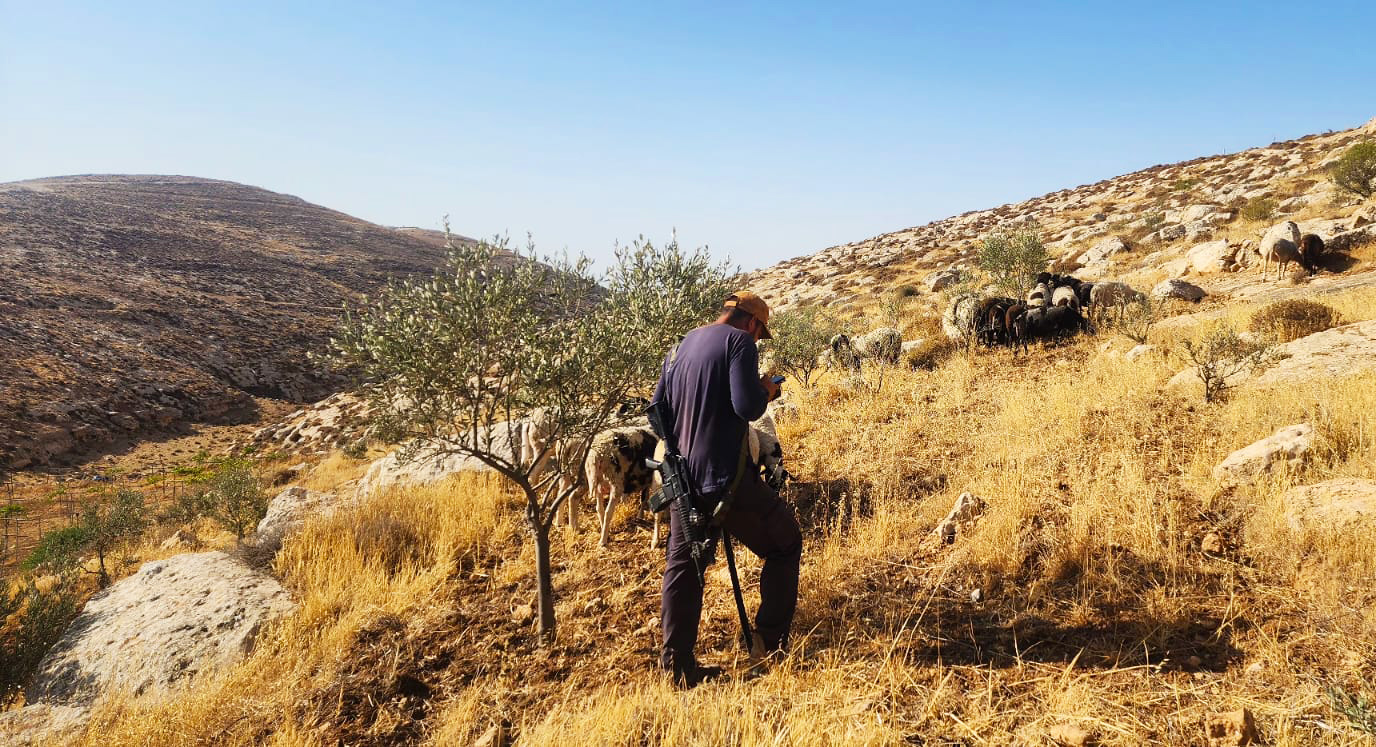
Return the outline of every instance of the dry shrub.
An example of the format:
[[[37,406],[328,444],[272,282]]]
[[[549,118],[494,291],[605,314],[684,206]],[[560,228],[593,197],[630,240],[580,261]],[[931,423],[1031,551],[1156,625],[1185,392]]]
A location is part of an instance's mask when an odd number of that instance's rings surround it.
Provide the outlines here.
[[[1280,342],[1287,342],[1338,326],[1343,323],[1341,316],[1335,309],[1322,303],[1305,299],[1290,299],[1270,304],[1255,312],[1249,322],[1249,328],[1252,332],[1270,336]]]
[[[902,363],[911,370],[933,370],[954,353],[960,349],[959,343],[946,337],[944,333],[938,332],[936,334],[923,338],[919,344],[902,355]]]

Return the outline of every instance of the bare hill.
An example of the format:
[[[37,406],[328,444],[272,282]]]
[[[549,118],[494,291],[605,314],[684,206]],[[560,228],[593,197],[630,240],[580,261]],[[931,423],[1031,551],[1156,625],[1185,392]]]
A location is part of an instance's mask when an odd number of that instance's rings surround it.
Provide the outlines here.
[[[379,286],[390,276],[428,272],[443,261],[443,239],[432,232],[386,228],[286,195],[230,182],[178,176],[94,176],[65,177],[0,184],[0,435],[0,467],[38,464],[116,439],[143,434],[187,422],[251,416],[254,395],[308,402],[328,394],[338,382],[315,370],[304,353],[321,348],[343,302]]]
[[[990,209],[981,210],[832,247],[755,272],[750,285],[778,307],[826,303],[842,308],[858,308],[876,293],[910,283],[926,294],[934,271],[973,266],[979,238],[998,227],[1036,222],[1061,269],[1088,278],[1114,277],[1134,282],[1154,282],[1164,277],[1234,272],[1249,265],[1241,245],[1275,222],[1290,219],[1327,240],[1355,228],[1354,213],[1368,209],[1337,195],[1323,168],[1355,142],[1376,137],[1375,118],[1360,128],[1309,136],[1234,153],[1164,165]],[[1228,241],[1228,246],[1206,257],[1190,251],[1209,241]]]

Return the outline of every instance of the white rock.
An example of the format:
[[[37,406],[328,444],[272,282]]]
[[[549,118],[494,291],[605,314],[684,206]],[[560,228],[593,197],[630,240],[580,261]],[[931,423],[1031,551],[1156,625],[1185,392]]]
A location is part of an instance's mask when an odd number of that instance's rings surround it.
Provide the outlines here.
[[[340,500],[335,494],[312,491],[300,486],[290,486],[283,490],[272,499],[264,517],[257,526],[253,541],[260,547],[277,551],[287,537],[300,530],[308,517],[315,515],[326,515],[339,508]]]
[[[1309,381],[1323,377],[1341,377],[1376,369],[1376,320],[1367,320],[1322,331],[1292,341],[1279,346],[1279,352],[1287,356],[1256,378],[1256,385],[1278,385],[1294,381]]]
[[[1199,301],[1208,294],[1201,288],[1177,278],[1164,280],[1152,289],[1152,297],[1161,300],[1173,298],[1189,301]]]
[[[1226,487],[1247,483],[1269,472],[1281,465],[1297,465],[1305,460],[1312,446],[1314,429],[1309,423],[1302,423],[1279,429],[1270,436],[1231,453],[1213,469],[1213,477]]]
[[[1080,256],[1077,261],[1085,265],[1101,263],[1118,254],[1128,252],[1129,248],[1122,238],[1115,236],[1111,236],[1100,241]]]
[[[1128,351],[1124,356],[1126,360],[1134,361],[1155,351],[1155,346],[1148,344],[1138,344]]]
[[[10,747],[37,747],[41,745],[71,743],[84,730],[90,715],[89,707],[82,706],[68,706],[39,703],[6,712],[0,713],[0,742]]]
[[[951,268],[929,274],[925,280],[927,287],[930,292],[937,292],[960,282],[962,276],[959,270],[952,268]]]
[[[1221,271],[1231,265],[1235,251],[1226,240],[1216,240],[1196,245],[1188,251],[1186,257],[1193,272],[1201,274]]]
[[[238,560],[220,551],[184,554],[144,564],[135,575],[119,581],[90,599],[74,622],[41,663],[26,696],[29,702],[82,706],[115,689],[135,695],[172,689],[200,673],[219,671],[240,660],[249,651],[262,627],[295,607],[286,590],[271,576],[252,570]]]
[[[1287,524],[1296,531],[1308,527],[1319,527],[1332,529],[1353,528],[1376,528],[1376,481],[1365,479],[1337,478],[1314,484],[1292,488],[1282,496]]]

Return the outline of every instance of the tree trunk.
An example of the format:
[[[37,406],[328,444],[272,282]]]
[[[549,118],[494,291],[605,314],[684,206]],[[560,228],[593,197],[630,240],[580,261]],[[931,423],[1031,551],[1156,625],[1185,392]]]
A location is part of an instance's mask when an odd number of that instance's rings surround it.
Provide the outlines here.
[[[553,643],[555,636],[554,596],[550,558],[549,530],[536,516],[528,515],[530,526],[535,540],[537,587],[538,633],[543,643]]]

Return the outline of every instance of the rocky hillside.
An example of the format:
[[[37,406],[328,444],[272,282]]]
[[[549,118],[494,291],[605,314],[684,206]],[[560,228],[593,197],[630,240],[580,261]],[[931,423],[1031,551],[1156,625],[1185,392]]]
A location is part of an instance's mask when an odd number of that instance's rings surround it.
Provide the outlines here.
[[[925,293],[943,284],[935,272],[974,264],[977,240],[998,227],[1037,222],[1053,256],[1060,258],[1063,268],[1086,278],[1117,277],[1130,281],[1154,282],[1162,277],[1236,271],[1250,264],[1244,242],[1277,220],[1299,220],[1302,230],[1317,233],[1328,241],[1375,219],[1366,208],[1337,196],[1323,169],[1353,143],[1376,136],[1375,118],[1360,128],[1297,139],[1239,152],[1154,167],[1104,181],[832,247],[753,273],[751,286],[779,307],[823,302],[843,307],[858,305],[874,290],[912,284]]]
[[[325,396],[338,383],[317,372],[304,353],[321,347],[344,301],[376,288],[391,276],[428,272],[443,261],[443,237],[436,232],[382,227],[289,196],[235,183],[179,176],[76,176],[0,184],[0,366],[0,466],[23,467],[185,423],[252,417],[254,395],[306,402]]]

